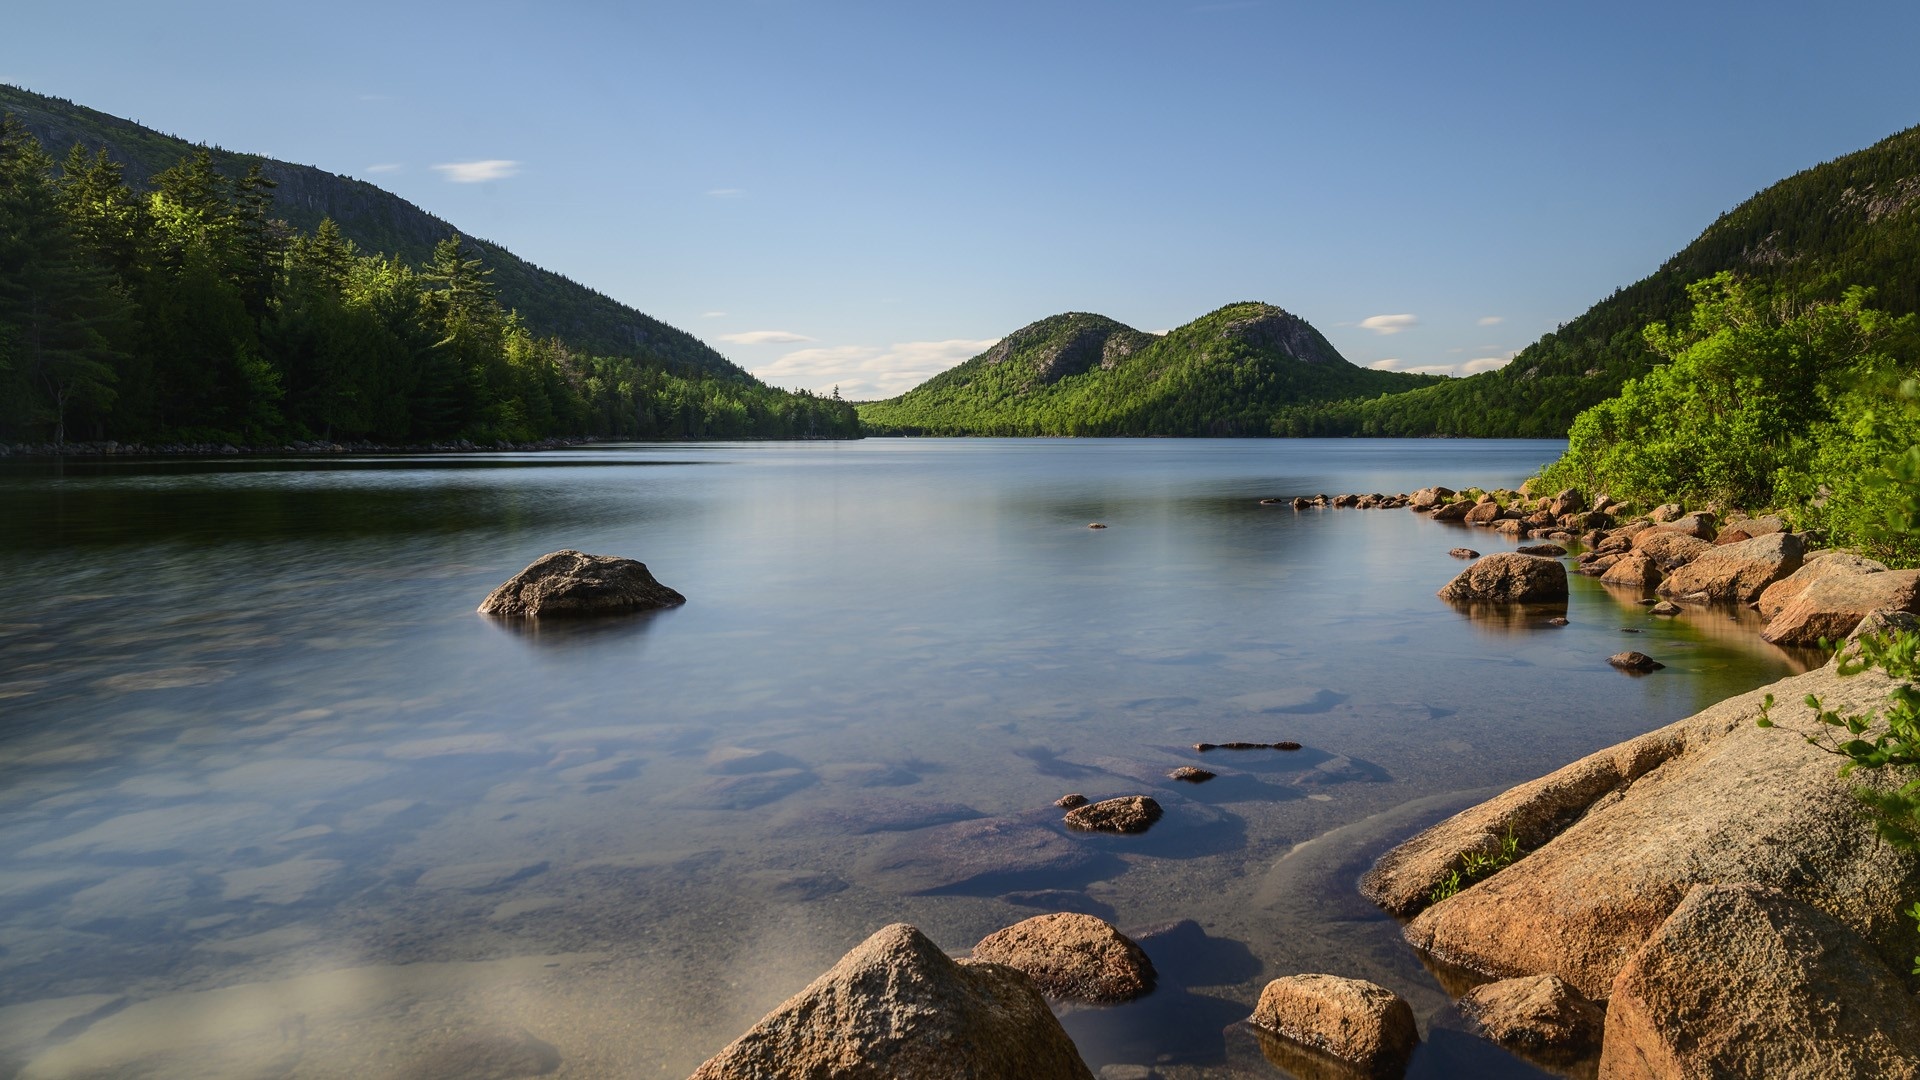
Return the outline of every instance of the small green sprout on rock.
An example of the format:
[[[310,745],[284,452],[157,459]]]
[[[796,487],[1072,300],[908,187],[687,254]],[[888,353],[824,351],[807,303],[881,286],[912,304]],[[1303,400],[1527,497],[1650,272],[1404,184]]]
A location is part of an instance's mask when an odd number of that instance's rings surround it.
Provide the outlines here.
[[[1510,825],[1497,852],[1468,851],[1462,854],[1460,866],[1450,871],[1429,894],[1429,903],[1437,903],[1450,898],[1466,888],[1510,865],[1521,856],[1517,837]]]

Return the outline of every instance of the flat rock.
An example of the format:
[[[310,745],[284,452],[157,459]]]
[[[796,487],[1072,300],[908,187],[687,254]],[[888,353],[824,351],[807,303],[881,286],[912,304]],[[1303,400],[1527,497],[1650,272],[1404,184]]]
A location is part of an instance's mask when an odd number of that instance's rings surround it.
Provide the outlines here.
[[[974,960],[1003,964],[1026,973],[1046,996],[1099,1004],[1114,1004],[1131,1000],[1152,990],[1155,980],[1154,968],[1140,947],[1103,920],[1087,914],[1057,913],[1032,917],[998,931],[981,940],[971,952]]]
[[[1717,547],[1698,556],[1673,572],[1658,588],[1662,596],[1746,604],[1754,602],[1766,587],[1799,569],[1802,563],[1803,545],[1800,536],[1792,533],[1773,533]]]
[[[687,796],[687,804],[696,808],[738,810],[753,809],[781,799],[817,782],[817,777],[807,769],[785,768],[765,772],[713,777],[695,786]]]
[[[1065,819],[1069,827],[1089,831],[1134,834],[1146,832],[1163,814],[1160,804],[1150,796],[1134,795],[1108,799],[1077,807],[1068,812]]]
[[[588,554],[569,549],[546,554],[494,590],[480,605],[479,613],[505,617],[567,617],[636,612],[683,604],[686,597],[656,581],[644,564],[627,558]]]
[[[1458,1008],[1492,1041],[1533,1056],[1582,1057],[1599,1047],[1605,1012],[1555,975],[1538,975],[1483,984],[1460,996]]]
[[[1854,932],[1818,909],[1775,891],[1751,885],[1696,885],[1621,970],[1611,986],[1599,1075],[1614,1080],[1658,1080],[1670,1077],[1758,1077],[1815,1080],[1838,1077],[1913,1078],[1920,1075],[1920,1012],[1909,989]]]
[[[522,859],[494,861],[435,867],[426,871],[417,879],[416,884],[423,888],[475,892],[487,892],[535,876],[546,871],[549,865],[547,860]]]
[[[918,1080],[966,1077],[975,1080],[1092,1080],[1092,1075],[1028,976],[998,964],[955,962],[916,929],[899,922],[879,931],[695,1071],[691,1080],[808,1080],[831,1077]]]
[[[1756,601],[1757,608],[1763,620],[1771,621],[1796,597],[1816,581],[1829,576],[1858,575],[1885,572],[1888,568],[1882,563],[1853,554],[1829,552],[1817,558],[1803,557],[1803,565],[1791,574],[1767,586]]]
[[[1844,638],[1868,614],[1877,610],[1920,612],[1920,569],[1861,574],[1837,574],[1817,579],[1786,603],[1761,633],[1764,640],[1781,645],[1815,645],[1823,638],[1833,642]]]
[[[329,859],[293,859],[263,867],[231,871],[221,876],[224,884],[222,899],[276,905],[290,905],[303,902],[320,892],[338,878],[345,866],[341,861]]]
[[[1920,895],[1920,857],[1882,844],[1850,793],[1854,785],[1890,782],[1861,772],[1842,779],[1831,755],[1808,745],[1801,736],[1825,730],[1800,701],[1812,693],[1843,713],[1881,705],[1891,683],[1875,671],[1841,679],[1831,665],[1716,704],[1701,713],[1589,756],[1460,813],[1393,849],[1362,879],[1363,893],[1397,914],[1419,913],[1404,931],[1412,943],[1447,962],[1496,978],[1553,973],[1594,1001],[1608,997],[1616,974],[1697,884],[1753,883],[1778,889],[1835,917],[1858,932],[1889,966],[1912,963],[1912,929],[1898,911]],[[1430,908],[1430,893],[1468,851],[1494,851],[1511,832],[1524,857]],[[1771,692],[1776,730],[1756,727],[1761,701]],[[1765,813],[1755,813],[1755,792],[1764,792]]]
[[[1093,864],[1095,853],[1050,829],[1009,818],[983,818],[903,833],[893,843],[861,861],[862,872],[886,887],[905,893],[930,893],[952,891],[994,883],[1001,879],[1038,878],[1067,874]]]
[[[1546,557],[1559,557],[1567,555],[1567,548],[1555,543],[1539,543],[1523,545],[1516,549],[1518,553],[1522,554]]]
[[[1398,1076],[1418,1042],[1418,1033],[1411,1007],[1395,993],[1370,982],[1322,974],[1302,974],[1274,980],[1265,986],[1250,1022],[1256,1026],[1329,1055],[1370,1075]]]
[[[1559,560],[1510,552],[1488,555],[1475,562],[1439,591],[1440,598],[1453,602],[1488,602],[1533,603],[1565,601],[1569,594],[1565,567]]]
[[[1481,557],[1481,553],[1473,549],[1462,547],[1457,547],[1450,550],[1448,554],[1453,557],[1462,559],[1471,560],[1477,559]]]

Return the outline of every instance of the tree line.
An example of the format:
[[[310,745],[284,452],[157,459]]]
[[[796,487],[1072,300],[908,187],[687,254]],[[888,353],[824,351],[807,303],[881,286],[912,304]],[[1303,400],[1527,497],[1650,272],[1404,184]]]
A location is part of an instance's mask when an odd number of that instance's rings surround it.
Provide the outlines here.
[[[628,438],[859,437],[853,406],[833,396],[778,390],[744,376],[725,377],[643,357],[586,355],[556,337],[537,337],[497,299],[489,271],[456,234],[439,244],[424,265],[357,249],[330,220],[302,233],[271,217],[273,184],[256,166],[236,178],[222,173],[204,148],[153,177],[150,192],[135,193],[104,149],[91,154],[78,145],[60,165],[12,117],[0,117],[0,441],[265,442],[299,439],[412,443],[457,439],[522,442],[557,436]]]

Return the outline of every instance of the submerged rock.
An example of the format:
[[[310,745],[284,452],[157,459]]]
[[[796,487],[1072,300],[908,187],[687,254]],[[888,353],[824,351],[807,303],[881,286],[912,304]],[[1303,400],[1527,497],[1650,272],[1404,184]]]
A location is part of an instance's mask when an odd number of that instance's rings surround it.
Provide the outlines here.
[[[1550,558],[1507,552],[1487,556],[1467,568],[1439,591],[1440,598],[1454,602],[1489,602],[1540,603],[1566,600],[1568,596],[1567,574],[1563,563]]]
[[[1666,667],[1643,653],[1635,651],[1628,651],[1612,655],[1608,659],[1608,663],[1614,667],[1632,672],[1649,672]]]
[[[1448,554],[1453,557],[1462,559],[1471,560],[1477,559],[1481,557],[1481,553],[1473,549],[1462,547],[1457,547],[1450,550]]]
[[[543,617],[612,614],[641,611],[683,604],[686,597],[656,581],[644,564],[627,558],[588,554],[568,549],[542,556],[492,592],[479,606],[479,613],[507,617]]]
[[[862,871],[884,888],[906,893],[937,893],[992,888],[995,892],[1045,879],[1048,883],[1096,863],[1094,852],[1051,829],[1009,818],[983,818],[899,833],[893,843],[861,861]]]
[[[812,1080],[818,1078],[934,1080],[965,1076],[974,1080],[1092,1080],[1092,1075],[1028,976],[1005,965],[952,960],[914,927],[899,922],[877,932],[694,1072],[691,1080]]]
[[[1264,988],[1250,1023],[1329,1055],[1373,1076],[1398,1076],[1418,1042],[1418,1031],[1410,1006],[1395,993],[1370,982],[1322,974],[1304,974],[1273,980]]]
[[[1205,769],[1192,766],[1182,766],[1171,771],[1168,775],[1172,779],[1193,783],[1201,783],[1215,778],[1217,774]]]
[[[1066,822],[1070,827],[1084,830],[1130,834],[1144,833],[1164,814],[1159,803],[1150,797],[1137,795],[1113,798],[1075,808],[1066,815]]]
[[[1616,1080],[1659,1080],[1666,1077],[1911,1078],[1920,1076],[1920,1010],[1904,983],[1849,928],[1815,908],[1775,891],[1748,885],[1697,885],[1620,972],[1611,987],[1599,1074]]]
[[[1153,965],[1138,945],[1101,919],[1086,914],[1058,913],[1032,917],[989,935],[973,948],[972,959],[1005,965],[1024,972],[1050,997],[1100,1004],[1127,1002],[1152,990],[1156,979]]]

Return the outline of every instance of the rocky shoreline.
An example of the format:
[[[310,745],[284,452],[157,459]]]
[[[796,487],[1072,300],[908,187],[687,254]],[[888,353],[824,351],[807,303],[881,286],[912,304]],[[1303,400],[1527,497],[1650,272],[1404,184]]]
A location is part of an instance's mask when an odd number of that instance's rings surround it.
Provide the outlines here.
[[[1361,881],[1362,895],[1403,921],[1404,937],[1479,1035],[1556,1074],[1572,1077],[1920,1077],[1920,1002],[1905,972],[1916,946],[1901,907],[1920,898],[1920,858],[1880,843],[1832,757],[1803,738],[1821,729],[1802,699],[1817,694],[1833,709],[1866,710],[1883,700],[1892,683],[1875,673],[1843,678],[1832,662],[1591,755],[1456,814],[1387,851]],[[1051,1009],[1123,1001],[1153,989],[1153,969],[1138,945],[1096,917],[1043,914],[992,934],[957,962],[905,923],[883,929],[695,1072],[697,1078],[836,1076],[1091,1078]],[[1848,552],[1822,550],[1780,518],[1660,506],[1644,514],[1601,496],[1431,488],[1416,492],[1259,500],[1297,510],[1402,508],[1534,544],[1485,556],[1463,546],[1450,552],[1470,563],[1439,595],[1458,606],[1509,605],[1565,611],[1569,567],[1672,615],[1689,605],[1748,605],[1763,615],[1766,640],[1795,646],[1917,622],[1920,571],[1898,571]],[[1413,1011],[1393,990],[1333,973],[1302,973],[1270,981],[1246,1025],[1271,1063],[1300,1077],[1397,1077],[1421,1041]],[[1660,666],[1637,652],[1610,658],[1620,668]],[[1773,731],[1755,724],[1768,697],[1795,704],[1772,706]]]

